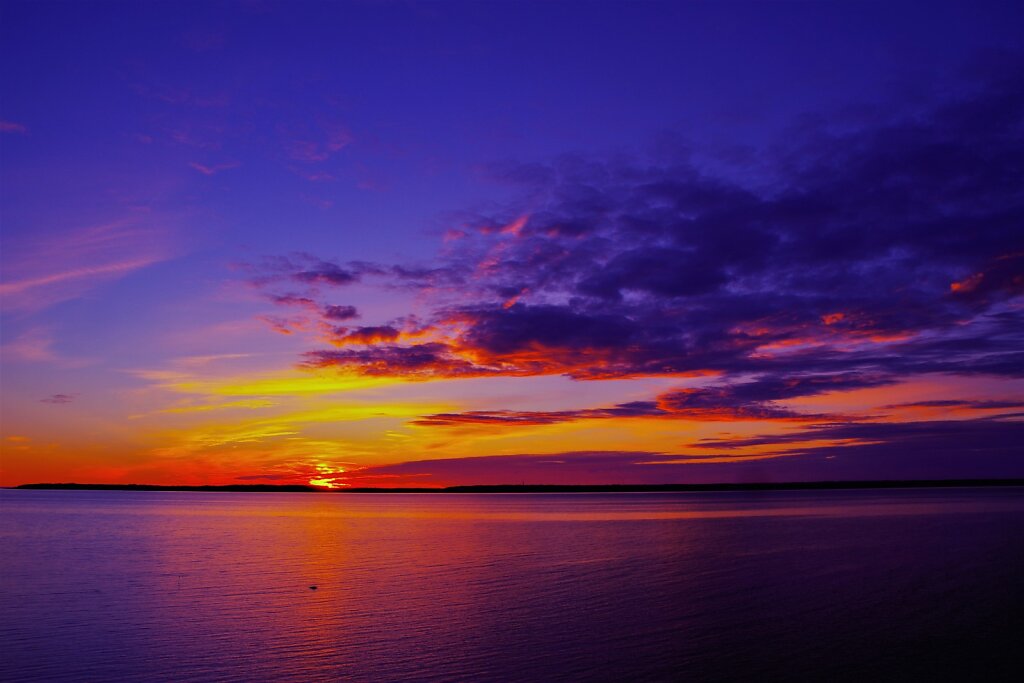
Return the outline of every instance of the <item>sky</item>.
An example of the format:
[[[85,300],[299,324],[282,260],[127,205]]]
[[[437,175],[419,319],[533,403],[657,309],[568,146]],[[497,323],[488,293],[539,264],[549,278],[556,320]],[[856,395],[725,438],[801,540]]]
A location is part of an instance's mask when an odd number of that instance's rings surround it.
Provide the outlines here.
[[[0,17],[0,485],[58,481],[169,484],[308,483],[323,487],[482,484],[687,483],[1022,477],[1024,473],[1024,59],[1019,40],[1024,5],[987,2],[18,2],[3,0]]]

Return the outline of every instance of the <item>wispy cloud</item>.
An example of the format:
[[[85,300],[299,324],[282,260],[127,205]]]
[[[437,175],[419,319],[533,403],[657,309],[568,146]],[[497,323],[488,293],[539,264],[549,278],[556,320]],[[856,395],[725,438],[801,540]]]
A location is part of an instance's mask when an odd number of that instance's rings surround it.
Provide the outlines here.
[[[286,138],[285,149],[289,157],[296,161],[307,163],[314,163],[326,161],[352,143],[353,136],[347,127],[339,123],[329,123],[316,128],[309,126],[305,126],[298,131],[282,133]]]
[[[4,245],[3,262],[3,280],[0,284],[0,295],[6,310],[38,310],[60,302],[78,297],[98,284],[117,279],[170,257],[166,230],[148,224],[144,217],[119,220],[111,223],[60,232],[45,238]]]
[[[27,329],[19,334],[9,341],[5,341],[0,347],[0,357],[6,362],[13,361],[35,363],[47,363],[62,367],[82,367],[91,363],[90,359],[70,357],[58,351],[55,347],[57,341],[52,328],[48,326],[35,326]]]
[[[118,275],[150,265],[157,261],[153,259],[139,259],[131,261],[111,263],[100,266],[78,268],[66,271],[53,273],[34,278],[5,283],[0,283],[0,296],[9,296],[22,293],[48,285],[61,283],[71,280],[89,279],[97,276]]]
[[[867,376],[837,375],[833,376],[792,376],[784,380],[774,377],[762,377],[749,382],[672,390],[657,396],[655,400],[627,402],[608,407],[555,411],[475,411],[429,415],[414,421],[415,425],[453,427],[469,425],[485,425],[493,427],[512,427],[528,425],[543,425],[590,420],[652,419],[712,422],[768,421],[787,422],[817,422],[842,420],[842,416],[798,412],[778,402],[794,398],[887,384],[893,380]]]
[[[190,162],[189,166],[204,175],[211,176],[223,171],[237,168],[241,165],[240,162],[234,161],[225,163],[210,165],[206,165],[196,162]]]
[[[7,133],[28,134],[28,127],[19,123],[4,120],[0,120],[0,133]]]

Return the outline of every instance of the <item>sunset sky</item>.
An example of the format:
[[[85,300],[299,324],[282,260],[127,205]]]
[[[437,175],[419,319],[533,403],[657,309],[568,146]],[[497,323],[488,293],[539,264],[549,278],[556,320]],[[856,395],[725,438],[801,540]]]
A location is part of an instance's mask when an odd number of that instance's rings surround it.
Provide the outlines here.
[[[441,2],[5,3],[0,11],[0,357],[0,485],[59,481],[170,484],[308,483],[326,486],[437,486],[480,483],[664,483],[1024,476],[1024,54],[1019,49],[1024,3]]]

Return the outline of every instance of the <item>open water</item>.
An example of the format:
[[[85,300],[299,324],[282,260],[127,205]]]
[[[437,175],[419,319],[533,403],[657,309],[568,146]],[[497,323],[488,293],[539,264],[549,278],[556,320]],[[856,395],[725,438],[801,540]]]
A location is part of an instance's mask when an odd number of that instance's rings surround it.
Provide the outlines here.
[[[1017,680],[1024,637],[1024,489],[963,489],[637,494],[304,494],[0,490],[0,678],[7,681],[458,681]]]

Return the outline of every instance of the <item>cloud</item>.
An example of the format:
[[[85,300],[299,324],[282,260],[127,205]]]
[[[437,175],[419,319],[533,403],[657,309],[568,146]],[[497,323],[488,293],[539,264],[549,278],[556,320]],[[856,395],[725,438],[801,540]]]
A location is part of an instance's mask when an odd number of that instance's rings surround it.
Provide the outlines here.
[[[1024,293],[1024,252],[999,255],[982,269],[957,282],[951,283],[950,290],[954,296],[976,299],[989,299],[1002,295],[1016,296]]]
[[[283,306],[291,306],[309,309],[316,311],[319,310],[319,305],[315,300],[309,297],[300,296],[292,294],[287,294],[283,295],[271,295],[270,298],[273,303]]]
[[[338,123],[330,123],[317,128],[308,127],[301,133],[288,135],[285,144],[286,152],[291,159],[306,163],[314,163],[326,161],[353,142],[353,137],[348,128]]]
[[[233,161],[220,164],[212,165],[206,165],[196,162],[190,162],[189,166],[204,175],[211,176],[216,174],[222,171],[237,168],[241,165],[240,162]]]
[[[896,404],[890,404],[882,407],[889,409],[916,408],[961,408],[973,410],[998,410],[1020,408],[1024,408],[1024,401],[1016,400],[976,400],[942,399],[940,400],[929,400]]]
[[[390,326],[367,326],[349,329],[344,327],[337,328],[331,342],[340,346],[352,344],[369,345],[385,342],[392,342],[399,338],[400,330]]]
[[[260,318],[278,332],[289,334],[293,331],[316,329],[338,346],[350,343],[369,343],[374,340],[387,338],[387,333],[393,328],[354,328],[338,327],[336,323],[349,321],[360,317],[358,310],[352,305],[321,304],[312,297],[293,293],[277,294],[270,293],[266,296],[270,301],[279,306],[299,309],[303,313],[294,317],[284,318],[274,315],[264,315]],[[333,265],[331,271],[321,270],[315,275],[310,275],[311,271],[305,270],[287,275],[283,279],[311,283],[315,289],[317,283],[326,278],[334,284],[345,279],[340,268]],[[398,338],[398,332],[394,330],[393,339]]]
[[[773,150],[772,183],[750,183],[713,176],[682,154],[647,158],[569,156],[546,164],[500,164],[491,173],[520,190],[525,199],[488,214],[463,213],[434,264],[415,266],[309,262],[285,276],[298,283],[343,285],[373,274],[383,285],[417,288],[431,310],[424,322],[432,331],[425,340],[381,335],[361,349],[313,350],[305,355],[306,365],[367,374],[436,378],[483,376],[565,375],[582,380],[711,373],[732,377],[761,376],[783,383],[790,377],[870,376],[877,385],[926,372],[1024,377],[1024,329],[1019,298],[1024,290],[1024,191],[1015,179],[1024,160],[1024,133],[1018,124],[1024,113],[1024,71],[1007,71],[930,108],[874,119],[840,133],[808,125]],[[385,322],[401,334],[410,331],[395,321]]]
[[[18,123],[4,120],[0,120],[0,133],[8,133],[27,134],[29,129],[25,125]]]
[[[418,486],[438,487],[463,484],[502,484],[521,483],[544,484],[571,483],[664,483],[667,470],[642,464],[665,457],[658,453],[638,452],[573,452],[550,454],[534,454],[457,458],[414,461],[366,468],[350,472],[342,481],[349,486]]]
[[[368,347],[353,349],[314,351],[305,354],[305,366],[313,368],[327,368],[350,367],[356,369],[364,376],[403,377],[426,379],[437,377],[475,377],[498,374],[495,370],[479,367],[472,362],[455,356],[446,345],[439,343],[422,343],[405,346],[386,344],[378,344]]]
[[[299,253],[291,256],[271,259],[257,266],[245,266],[253,275],[251,281],[259,287],[282,282],[297,283],[313,287],[318,285],[335,286],[344,286],[358,282],[363,275],[363,271],[357,267],[347,268],[331,261],[319,258],[309,254]],[[284,297],[279,299],[278,303],[287,303]],[[297,299],[302,297],[293,294],[284,296],[292,296]]]
[[[475,425],[508,426],[543,425],[582,420],[646,417],[665,417],[671,415],[652,402],[637,401],[606,408],[559,411],[471,411],[459,413],[443,413],[425,416],[411,423],[422,426],[452,426]]]
[[[5,243],[2,254],[4,280],[0,285],[0,295],[6,310],[38,310],[66,300],[77,298],[98,285],[121,277],[169,258],[168,235],[162,228],[150,224],[145,215],[141,214],[108,223],[65,231],[46,237]]]
[[[354,319],[359,317],[359,313],[354,306],[346,305],[328,305],[324,307],[323,315],[325,319],[336,321],[344,321]]]
[[[704,421],[775,421],[818,422],[843,419],[833,415],[801,413],[782,406],[776,401],[831,392],[884,385],[892,381],[884,378],[846,374],[830,376],[761,377],[751,381],[675,390],[661,394],[651,401],[633,401],[602,408],[555,411],[475,411],[429,415],[415,420],[413,424],[424,426],[448,426],[485,425],[511,427],[529,425],[543,425],[586,420],[625,419],[677,419]]]
[[[62,272],[52,273],[37,277],[0,284],[0,296],[7,296],[24,293],[34,289],[49,285],[98,276],[114,275],[138,269],[154,263],[154,261],[146,259],[140,259],[131,261],[105,264],[100,266],[77,268]]]
[[[1018,443],[1024,432],[1024,421],[997,417],[964,420],[887,422],[876,421],[815,424],[796,432],[737,438],[708,438],[692,444],[691,448],[706,449],[718,451],[740,451],[744,449],[772,447],[775,452],[791,456],[824,453],[838,449],[877,447],[879,452],[891,453],[904,446],[914,458],[927,458],[929,451],[937,463],[944,456],[955,453],[965,458],[981,457],[988,451],[996,453],[1020,470],[1024,472],[1024,458],[1020,457]]]
[[[68,356],[57,349],[57,341],[54,335],[54,330],[48,326],[34,326],[26,329],[9,341],[5,341],[0,347],[0,355],[4,362],[17,361],[35,363],[45,363],[66,368],[82,367],[90,364],[94,361],[87,358]]]
[[[73,402],[77,395],[73,394],[64,394],[58,393],[39,400],[43,403],[54,404],[65,404]]]
[[[964,420],[956,421],[896,423],[852,423],[814,427],[792,434],[703,443],[703,449],[675,454],[648,452],[566,452],[420,460],[360,469],[347,474],[343,482],[351,486],[441,486],[479,484],[639,484],[792,481],[883,480],[979,478],[1018,478],[1024,476],[1024,463],[1019,446],[1024,436],[1024,422],[1007,420]],[[737,453],[738,448],[766,444],[783,446],[783,453]],[[835,441],[823,446],[822,439]]]

